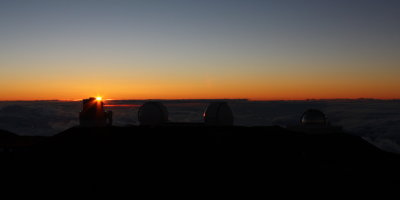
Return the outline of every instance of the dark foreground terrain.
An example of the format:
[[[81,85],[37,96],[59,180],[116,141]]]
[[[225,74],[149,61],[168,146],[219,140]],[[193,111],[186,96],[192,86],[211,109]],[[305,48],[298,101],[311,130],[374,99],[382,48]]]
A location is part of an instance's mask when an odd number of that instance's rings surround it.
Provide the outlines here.
[[[358,137],[339,132],[324,135],[293,132],[279,127],[226,127],[180,126],[146,127],[134,126],[132,127],[72,128],[52,137],[36,137],[18,136],[5,131],[1,131],[0,142],[1,147],[0,156],[3,174],[1,180],[7,189],[24,190],[39,192],[48,191],[73,192],[80,191],[97,193],[122,191],[148,195],[181,194],[188,193],[199,195],[216,191],[229,191],[230,195],[238,193],[253,194],[261,193],[272,185],[276,187],[299,187],[308,188],[319,185],[366,185],[397,184],[400,180],[400,155],[384,152]]]

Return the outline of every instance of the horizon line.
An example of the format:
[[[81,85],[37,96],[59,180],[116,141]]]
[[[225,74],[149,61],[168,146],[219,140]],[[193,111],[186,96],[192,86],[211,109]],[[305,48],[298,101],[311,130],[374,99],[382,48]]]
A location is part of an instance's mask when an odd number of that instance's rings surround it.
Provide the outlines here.
[[[400,98],[366,98],[360,97],[362,98],[318,98],[296,99],[261,99],[239,98],[206,98],[202,99],[202,98],[174,99],[104,99],[104,101],[186,101],[207,100],[217,100],[238,101],[247,101],[251,102],[266,101],[318,101],[339,100],[380,100],[385,101],[396,100],[400,100]],[[32,99],[30,100],[0,100],[0,102],[30,102],[41,101],[46,102],[44,101],[69,102],[74,102],[81,101],[84,99]]]

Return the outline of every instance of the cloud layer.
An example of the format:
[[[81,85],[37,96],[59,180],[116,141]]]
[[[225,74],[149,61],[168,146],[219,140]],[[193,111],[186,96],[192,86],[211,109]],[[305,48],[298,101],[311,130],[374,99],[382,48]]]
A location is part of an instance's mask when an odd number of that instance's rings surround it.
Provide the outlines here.
[[[239,101],[230,101],[229,104],[234,112],[236,125],[250,126],[261,125],[275,125],[286,126],[299,124],[300,118],[303,112],[307,109],[312,108],[319,109],[325,112],[331,124],[338,126],[342,126],[344,130],[352,134],[360,136],[379,147],[385,150],[400,153],[400,100],[372,100],[364,99],[359,100],[287,101],[267,101],[261,102]],[[81,102],[38,101],[36,102],[0,102],[0,129],[8,130],[21,135],[54,135],[72,126],[78,125],[78,114],[81,109]],[[202,115],[207,105],[207,101],[166,101],[165,104],[168,109],[170,121],[179,122],[202,122]],[[106,104],[118,106],[110,106],[105,109],[112,110],[114,114],[114,124],[118,126],[133,125],[138,125],[137,114],[138,108],[144,101],[110,101]]]

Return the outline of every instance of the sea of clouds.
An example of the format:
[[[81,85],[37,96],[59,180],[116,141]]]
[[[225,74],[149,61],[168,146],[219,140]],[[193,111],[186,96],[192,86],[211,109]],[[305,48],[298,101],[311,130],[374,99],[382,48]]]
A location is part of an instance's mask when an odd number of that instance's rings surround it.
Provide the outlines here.
[[[228,101],[235,115],[235,125],[249,126],[264,125],[278,125],[283,127],[295,125],[299,124],[302,113],[309,108],[319,109],[326,113],[329,121],[332,125],[341,126],[348,133],[360,136],[382,149],[393,152],[400,153],[400,100],[381,100],[362,99],[358,100],[318,100],[296,101],[254,101],[236,100]],[[78,116],[82,106],[81,102],[43,101],[28,101],[26,102],[0,102],[0,129],[7,130],[20,135],[36,135],[51,136],[69,128],[78,125]],[[164,101],[169,113],[169,117],[170,121],[179,122],[203,122],[202,115],[209,101],[205,100],[200,100],[196,101]],[[119,126],[138,125],[137,114],[138,110],[143,101],[131,101],[106,101],[106,110],[113,110],[114,120],[114,125]]]

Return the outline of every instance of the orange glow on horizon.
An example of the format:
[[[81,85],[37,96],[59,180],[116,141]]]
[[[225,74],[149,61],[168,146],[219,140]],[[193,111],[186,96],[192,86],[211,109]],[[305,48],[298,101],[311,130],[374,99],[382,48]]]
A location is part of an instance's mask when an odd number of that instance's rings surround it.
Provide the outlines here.
[[[399,92],[400,88],[399,84],[389,82],[377,84],[373,82],[355,82],[350,84],[347,82],[339,82],[319,80],[299,80],[279,79],[275,80],[271,78],[263,81],[254,80],[222,81],[210,82],[170,81],[161,81],[148,83],[144,82],[134,82],[130,83],[123,81],[113,80],[104,84],[99,84],[94,87],[90,80],[77,82],[66,81],[54,82],[53,84],[43,83],[33,83],[28,86],[24,84],[0,84],[2,91],[0,98],[1,101],[53,100],[74,101],[79,101],[88,97],[93,96],[98,100],[124,100],[135,99],[139,100],[154,99],[235,99],[264,100],[294,100],[317,99],[357,99],[361,98],[382,99],[400,99]]]

